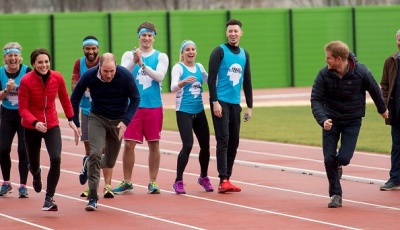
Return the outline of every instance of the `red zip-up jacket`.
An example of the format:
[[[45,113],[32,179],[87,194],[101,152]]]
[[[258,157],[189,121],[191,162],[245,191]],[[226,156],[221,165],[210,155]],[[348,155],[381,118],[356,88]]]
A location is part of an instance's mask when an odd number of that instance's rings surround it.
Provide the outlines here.
[[[47,79],[45,85],[41,76],[37,75],[35,71],[32,71],[23,76],[20,82],[18,91],[19,111],[21,118],[21,123],[23,127],[30,129],[35,129],[34,125],[38,121],[43,122],[47,125],[47,129],[51,129],[59,124],[55,101],[58,93],[58,95],[66,117],[71,119],[74,116],[72,107],[63,77],[60,72],[49,70],[50,74]]]

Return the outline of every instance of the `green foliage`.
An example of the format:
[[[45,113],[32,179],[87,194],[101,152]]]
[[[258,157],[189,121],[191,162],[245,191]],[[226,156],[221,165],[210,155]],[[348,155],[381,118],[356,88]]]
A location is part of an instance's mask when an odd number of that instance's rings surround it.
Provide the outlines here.
[[[242,122],[241,129],[241,138],[278,142],[300,144],[316,146],[321,146],[322,141],[321,136],[322,129],[316,122],[313,117],[309,106],[293,106],[289,107],[257,107],[253,109],[251,122]],[[362,151],[385,153],[390,152],[391,143],[390,130],[390,126],[386,126],[383,119],[376,111],[375,105],[370,104],[367,108],[367,114],[363,122],[357,146],[357,150]],[[177,131],[175,111],[170,109],[164,109],[164,129]],[[206,112],[209,123],[211,134],[214,134],[212,121],[210,112],[207,108]]]

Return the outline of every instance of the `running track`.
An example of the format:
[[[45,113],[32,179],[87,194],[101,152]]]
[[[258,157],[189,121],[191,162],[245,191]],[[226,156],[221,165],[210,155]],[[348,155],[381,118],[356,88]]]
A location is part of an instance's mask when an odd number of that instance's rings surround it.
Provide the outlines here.
[[[320,148],[305,146],[247,140],[241,140],[232,180],[236,184],[242,188],[242,192],[231,194],[205,193],[197,183],[199,168],[197,159],[198,145],[194,146],[184,177],[187,195],[176,195],[171,188],[175,177],[176,158],[181,145],[178,132],[163,131],[161,144],[162,154],[158,183],[161,189],[161,195],[147,195],[148,170],[147,165],[147,144],[138,146],[136,153],[136,162],[133,175],[134,193],[117,196],[113,199],[100,198],[98,210],[94,212],[88,212],[84,210],[87,200],[78,196],[86,187],[79,184],[78,178],[84,149],[82,142],[76,147],[72,140],[72,133],[65,120],[61,120],[63,139],[62,172],[55,199],[59,207],[59,212],[41,212],[44,196],[44,190],[40,193],[34,193],[32,186],[32,179],[29,174],[28,185],[31,198],[19,200],[17,192],[18,180],[16,146],[14,141],[12,156],[13,164],[11,176],[15,192],[5,197],[0,197],[0,229],[87,229],[92,228],[103,229],[263,229],[381,229],[388,226],[393,227],[399,224],[400,204],[398,191],[380,192],[379,187],[387,180],[390,163],[390,156],[371,153],[356,152],[351,164],[344,168],[342,183],[344,192],[343,207],[338,209],[328,209],[328,184],[324,171],[323,158]],[[295,89],[278,89],[255,92],[255,105],[279,105],[287,103],[307,103],[310,88]],[[209,168],[209,175],[216,190],[218,183],[215,158],[215,138],[211,137],[211,147],[212,157]],[[117,185],[122,178],[122,150],[113,174],[113,186]],[[43,145],[42,154],[42,175],[44,186],[49,164],[46,150]],[[166,106],[170,103],[171,95],[165,95]],[[100,192],[104,185],[102,180],[100,186]]]

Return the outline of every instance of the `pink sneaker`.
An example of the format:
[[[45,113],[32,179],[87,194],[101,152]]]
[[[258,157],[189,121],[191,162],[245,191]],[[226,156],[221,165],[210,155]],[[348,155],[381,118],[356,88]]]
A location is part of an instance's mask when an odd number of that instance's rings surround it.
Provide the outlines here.
[[[207,176],[205,177],[199,177],[198,179],[198,183],[203,187],[206,192],[213,192],[214,190],[212,186],[208,177]]]
[[[173,185],[173,189],[174,189],[176,194],[186,194],[184,187],[183,181],[181,179],[180,181],[176,181]]]

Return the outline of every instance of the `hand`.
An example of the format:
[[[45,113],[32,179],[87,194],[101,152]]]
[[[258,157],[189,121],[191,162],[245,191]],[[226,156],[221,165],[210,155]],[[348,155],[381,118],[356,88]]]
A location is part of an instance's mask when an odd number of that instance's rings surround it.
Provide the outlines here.
[[[192,83],[196,81],[196,77],[192,76],[190,76],[180,82],[178,84],[179,87],[181,88],[188,83]]]
[[[142,57],[142,52],[138,49],[135,47],[134,46],[133,56],[133,60],[134,64],[138,63],[141,66],[143,64]]]
[[[45,133],[47,132],[47,125],[45,123],[41,122],[37,122],[35,125],[35,129],[40,132]]]
[[[16,85],[14,79],[12,79],[10,78],[6,84],[6,88],[8,92],[9,92],[15,89],[16,87]]]
[[[121,141],[124,134],[126,130],[126,125],[122,122],[120,122],[117,127],[119,129],[119,133],[118,137],[120,141]]]
[[[389,112],[387,108],[386,111],[380,115],[385,119],[388,119],[389,117]]]
[[[76,127],[75,123],[72,121],[70,121],[68,122],[70,127],[74,130],[75,141],[75,145],[78,145],[81,135],[81,129]]]
[[[244,122],[246,122],[250,120],[252,116],[252,108],[247,108],[247,109],[244,115]]]
[[[213,113],[216,117],[221,118],[222,116],[222,108],[218,101],[212,102],[213,104]]]
[[[323,126],[324,130],[328,130],[327,131],[331,130],[332,124],[333,126],[332,119],[328,119],[324,121]]]

